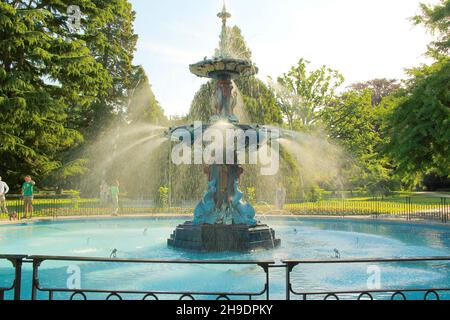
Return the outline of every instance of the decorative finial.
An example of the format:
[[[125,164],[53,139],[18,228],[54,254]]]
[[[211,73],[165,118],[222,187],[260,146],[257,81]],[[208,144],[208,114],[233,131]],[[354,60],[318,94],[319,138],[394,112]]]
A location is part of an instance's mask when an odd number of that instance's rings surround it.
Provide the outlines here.
[[[218,16],[221,19],[224,26],[226,26],[227,19],[231,18],[231,14],[228,12],[227,11],[225,1],[224,2],[222,12],[218,13],[217,17]]]

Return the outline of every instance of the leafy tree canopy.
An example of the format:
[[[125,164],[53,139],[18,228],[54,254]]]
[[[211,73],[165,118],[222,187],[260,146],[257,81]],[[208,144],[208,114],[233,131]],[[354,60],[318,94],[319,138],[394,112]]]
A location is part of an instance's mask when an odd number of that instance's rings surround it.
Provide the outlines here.
[[[391,137],[391,142],[388,146],[388,151],[399,165],[399,171],[412,174],[417,173],[436,173],[442,175],[450,175],[450,75],[450,58],[444,58],[429,66],[425,66],[412,70],[411,74],[413,78],[405,95],[399,100],[397,105],[389,116],[388,121],[388,130],[387,135]]]
[[[362,82],[353,84],[350,87],[351,90],[362,91],[367,89],[371,91],[372,97],[372,105],[377,107],[381,103],[383,98],[389,96],[399,90],[401,86],[396,79],[375,79],[366,82]]]
[[[74,126],[67,124],[68,115],[72,107],[88,107],[95,99],[98,93],[106,90],[111,86],[111,82],[101,64],[92,57],[86,42],[71,35],[65,23],[65,16],[60,9],[64,5],[64,1],[1,1],[0,6],[0,139],[0,170],[13,181],[19,181],[20,176],[27,174],[45,176],[58,169],[64,168],[65,173],[81,171],[79,160],[64,163],[64,155],[71,148],[82,142],[83,138]]]
[[[318,112],[329,104],[334,97],[336,89],[344,82],[343,76],[337,71],[324,66],[316,70],[308,71],[307,66],[311,63],[301,58],[297,66],[293,66],[289,72],[278,78],[277,82],[271,84],[276,93],[277,101],[286,120],[290,129],[307,129],[312,127],[318,120]]]
[[[433,5],[421,4],[422,13],[412,18],[413,22],[417,25],[422,23],[437,39],[429,45],[429,54],[434,57],[443,56],[448,56],[450,45],[450,0],[442,0],[437,4]]]

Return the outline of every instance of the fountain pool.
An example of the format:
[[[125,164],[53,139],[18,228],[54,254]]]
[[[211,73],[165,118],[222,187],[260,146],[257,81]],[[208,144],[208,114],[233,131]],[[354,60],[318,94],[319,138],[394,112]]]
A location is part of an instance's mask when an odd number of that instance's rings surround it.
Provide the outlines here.
[[[112,251],[117,249],[117,258],[209,260],[274,260],[279,263],[283,259],[334,259],[338,250],[342,259],[356,258],[450,256],[450,227],[367,220],[298,218],[267,218],[261,222],[270,224],[284,241],[280,247],[272,251],[262,251],[247,253],[197,253],[167,248],[167,234],[186,219],[164,218],[127,218],[61,221],[57,222],[40,222],[0,226],[0,253],[7,254],[76,256],[109,258]],[[258,291],[263,289],[265,274],[258,266],[150,265],[82,262],[44,262],[39,270],[39,278],[42,286],[65,288],[73,270],[80,270],[81,289],[129,290],[179,290],[218,292],[226,291],[239,292]],[[308,291],[337,290],[367,290],[368,265],[336,265],[323,266],[313,265],[296,269],[292,275],[295,288]],[[450,264],[434,262],[417,262],[405,264],[392,263],[379,265],[382,289],[409,288],[450,287]],[[272,269],[270,273],[270,298],[275,299],[284,299],[285,269]],[[13,278],[13,270],[7,262],[0,262],[0,287],[10,285]],[[22,295],[24,299],[29,299],[31,294],[31,266],[25,263],[24,268]],[[55,299],[68,297],[55,295]]]

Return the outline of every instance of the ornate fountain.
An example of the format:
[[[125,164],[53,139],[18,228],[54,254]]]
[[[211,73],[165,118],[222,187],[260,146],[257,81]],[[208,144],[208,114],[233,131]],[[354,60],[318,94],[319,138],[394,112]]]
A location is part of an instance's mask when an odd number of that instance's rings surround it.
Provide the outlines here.
[[[275,238],[275,231],[268,226],[259,224],[255,218],[256,213],[252,205],[243,200],[243,194],[239,188],[240,178],[244,171],[236,160],[234,164],[215,164],[205,167],[204,171],[208,178],[208,189],[203,198],[196,207],[194,213],[194,220],[177,227],[167,242],[170,247],[187,250],[209,252],[237,251],[246,252],[261,249],[272,249],[278,247],[282,241]],[[234,114],[236,99],[233,93],[233,80],[242,77],[255,75],[258,71],[257,67],[249,61],[233,58],[227,43],[227,21],[231,16],[224,5],[223,10],[217,15],[222,21],[222,28],[219,55],[211,59],[206,59],[190,66],[190,71],[197,76],[216,80],[213,108],[214,112],[209,125],[202,126],[202,131],[219,123],[245,130],[253,129],[257,133],[257,141],[258,147],[264,142],[270,129],[255,125],[247,125],[239,124],[239,120]],[[193,138],[196,130],[194,125],[175,128],[171,128],[170,133],[180,129],[187,130]]]

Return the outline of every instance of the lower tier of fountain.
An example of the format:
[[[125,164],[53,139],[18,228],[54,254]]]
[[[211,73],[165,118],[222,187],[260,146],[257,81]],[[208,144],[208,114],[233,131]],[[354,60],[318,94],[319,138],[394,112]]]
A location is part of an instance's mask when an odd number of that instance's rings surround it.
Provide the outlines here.
[[[168,240],[169,247],[191,251],[204,252],[249,252],[259,250],[268,250],[276,248],[281,245],[281,240],[275,238],[275,231],[266,225],[258,225],[253,227],[245,225],[226,225],[220,224],[210,225],[206,224],[202,225],[195,225],[191,222],[186,222],[185,224],[179,225]]]

